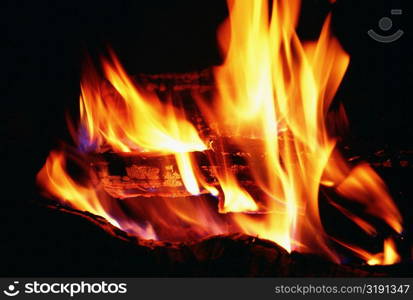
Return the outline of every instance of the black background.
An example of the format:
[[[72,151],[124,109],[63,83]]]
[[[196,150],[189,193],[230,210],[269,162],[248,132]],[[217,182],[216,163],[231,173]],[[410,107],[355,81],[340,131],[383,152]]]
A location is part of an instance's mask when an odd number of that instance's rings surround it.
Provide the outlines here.
[[[94,56],[108,45],[112,46],[130,73],[182,72],[202,69],[221,62],[215,39],[217,27],[227,15],[226,1],[106,1],[4,1],[1,16],[6,30],[2,37],[5,52],[1,57],[4,73],[0,111],[1,125],[1,161],[2,185],[0,197],[1,220],[0,247],[0,275],[125,275],[121,265],[116,267],[104,266],[101,262],[117,255],[97,240],[91,240],[78,228],[70,226],[63,216],[36,205],[42,200],[35,187],[34,178],[51,149],[62,139],[68,139],[64,112],[77,108],[81,62],[86,50]],[[350,120],[350,140],[367,142],[375,149],[385,148],[394,151],[411,148],[413,130],[410,107],[411,89],[411,37],[407,22],[410,13],[401,1],[380,1],[338,0],[334,6],[323,0],[304,0],[298,33],[304,39],[313,39],[317,37],[323,21],[328,11],[333,9],[333,31],[351,57],[350,65],[336,98],[344,103]],[[403,16],[393,16],[393,27],[390,32],[401,29],[406,32],[401,39],[391,44],[381,44],[371,39],[366,33],[371,28],[382,34],[387,34],[378,28],[378,19],[389,15],[392,8],[403,8]],[[405,209],[412,209],[405,203]]]

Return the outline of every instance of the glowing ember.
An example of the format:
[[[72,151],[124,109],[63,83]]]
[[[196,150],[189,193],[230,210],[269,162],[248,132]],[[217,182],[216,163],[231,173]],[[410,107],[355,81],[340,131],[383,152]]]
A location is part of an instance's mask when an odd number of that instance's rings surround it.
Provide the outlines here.
[[[48,195],[76,208],[105,217],[115,226],[143,238],[178,240],[193,239],[221,233],[242,232],[274,241],[289,251],[294,250],[321,254],[335,261],[340,260],[328,241],[334,240],[370,264],[390,264],[399,261],[394,240],[386,238],[383,253],[373,254],[329,237],[325,232],[320,219],[318,201],[320,185],[328,186],[350,202],[360,204],[364,214],[381,219],[396,232],[402,232],[401,217],[382,181],[366,163],[351,168],[335,148],[336,140],[329,135],[327,117],[330,105],[348,66],[349,58],[330,31],[330,15],[325,21],[318,41],[301,43],[295,31],[300,9],[300,1],[273,1],[271,14],[266,0],[251,1],[229,1],[230,15],[219,31],[220,44],[226,55],[224,64],[214,69],[217,88],[212,104],[198,96],[197,105],[204,119],[214,131],[219,152],[206,146],[211,144],[186,117],[185,112],[171,103],[161,102],[156,95],[136,85],[126,73],[113,52],[108,59],[102,59],[104,79],[90,65],[86,68],[81,84],[80,110],[79,151],[75,154],[86,159],[88,154],[109,148],[114,152],[175,158],[173,162],[164,162],[169,171],[175,164],[180,172],[172,177],[181,183],[192,197],[171,199],[161,198],[142,201],[125,196],[123,200],[109,198],[89,166],[84,167],[89,173],[90,180],[79,182],[69,175],[65,167],[65,153],[52,152],[37,179]],[[231,151],[222,141],[223,137],[229,139],[240,150],[247,154],[246,161],[256,192],[241,183],[224,153]],[[330,199],[333,206],[371,236],[377,233],[375,226],[342,205]],[[211,164],[213,182],[206,179],[193,155],[197,151],[205,152]],[[337,118],[343,119],[336,124],[346,124],[344,111],[341,107]]]

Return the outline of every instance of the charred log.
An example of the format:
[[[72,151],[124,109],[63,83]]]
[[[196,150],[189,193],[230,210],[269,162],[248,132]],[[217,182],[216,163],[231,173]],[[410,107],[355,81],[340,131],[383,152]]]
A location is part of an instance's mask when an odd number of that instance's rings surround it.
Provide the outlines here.
[[[128,266],[123,269],[135,269],[134,276],[204,276],[267,277],[287,276],[292,277],[351,277],[384,276],[389,275],[383,267],[378,271],[371,267],[359,267],[348,265],[340,265],[329,262],[320,257],[314,255],[294,253],[290,254],[278,245],[270,241],[242,234],[219,235],[187,243],[175,242],[165,242],[149,240],[143,240],[130,235],[115,227],[99,216],[65,207],[52,205],[48,207],[57,210],[56,214],[65,214],[70,213],[71,217],[68,221],[76,223],[76,228],[83,227],[87,233],[89,229],[87,224],[94,223],[109,234],[99,235],[102,244],[107,244],[119,251],[124,261],[128,261]],[[80,224],[84,218],[91,222]],[[89,234],[96,234],[94,229]],[[119,255],[113,252],[113,256]]]

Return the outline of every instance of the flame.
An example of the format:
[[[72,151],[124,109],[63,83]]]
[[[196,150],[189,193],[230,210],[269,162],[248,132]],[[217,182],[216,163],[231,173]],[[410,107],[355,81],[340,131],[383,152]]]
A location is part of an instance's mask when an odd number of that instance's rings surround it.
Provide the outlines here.
[[[219,212],[225,213],[230,212],[252,212],[258,210],[258,206],[250,194],[238,184],[235,178],[232,176],[225,179],[220,179],[220,184],[224,194],[224,202]]]
[[[137,151],[150,152],[175,153],[178,166],[185,185],[192,194],[199,194],[199,188],[193,173],[188,152],[205,150],[206,146],[200,138],[196,130],[191,123],[186,120],[183,113],[174,108],[172,104],[163,105],[155,95],[139,91],[120,64],[115,55],[111,52],[111,60],[101,59],[106,78],[115,89],[117,93],[112,93],[104,98],[96,82],[97,73],[90,69],[86,73],[81,84],[80,112],[81,116],[82,128],[86,128],[89,136],[88,145],[97,144],[101,146],[105,143],[109,144],[114,151],[127,152]]]
[[[220,31],[221,46],[228,49],[224,64],[215,70],[218,91],[215,110],[205,112],[210,120],[219,124],[220,131],[234,138],[240,148],[251,155],[249,162],[253,172],[254,180],[265,193],[265,205],[270,213],[260,222],[248,216],[237,216],[238,224],[250,234],[262,236],[275,241],[287,249],[297,248],[307,238],[311,243],[304,242],[313,250],[318,247],[320,251],[334,256],[327,248],[318,214],[318,192],[320,181],[336,142],[328,136],[325,120],[328,108],[347,67],[349,59],[329,31],[330,17],[327,18],[318,41],[304,45],[299,40],[294,30],[297,23],[300,5],[299,1],[274,1],[270,20],[267,1],[231,1],[229,20]],[[262,140],[262,144],[257,151],[244,142],[246,137]],[[245,197],[240,196],[237,201],[244,201]],[[301,212],[305,217],[299,216]],[[284,128],[281,132],[280,125]]]
[[[368,165],[359,165],[353,169],[341,183],[337,187],[337,191],[348,199],[363,204],[367,213],[382,219],[397,232],[401,233],[402,229],[400,213],[387,192],[384,182],[381,179]]]
[[[167,105],[162,104],[156,96],[139,90],[128,76],[117,59],[112,52],[111,60],[101,59],[106,78],[115,89],[117,93],[103,97],[100,85],[96,83],[96,73],[89,69],[85,75],[81,84],[80,111],[82,126],[87,129],[89,137],[89,144],[97,143],[101,145],[105,142],[112,146],[114,151],[129,152],[136,150],[166,153],[180,153],[205,150],[206,146],[200,138],[196,130],[191,123],[186,120],[183,113],[174,108],[171,104]]]
[[[190,156],[188,153],[179,153],[175,155],[177,163],[181,176],[182,176],[182,180],[186,188],[192,195],[196,195],[200,194],[200,190],[198,184],[195,174],[192,168],[192,164]]]
[[[346,244],[342,242],[335,240],[340,244],[350,250],[362,259],[367,262],[368,265],[390,265],[401,262],[401,257],[397,252],[397,248],[395,243],[393,239],[390,237],[384,240],[383,245],[383,252],[378,253],[374,254],[353,245]]]
[[[67,175],[65,154],[61,152],[52,151],[49,155],[44,166],[38,174],[36,179],[42,184],[43,189],[47,191],[54,197],[59,198],[70,203],[74,208],[91,212],[104,217],[110,222],[116,224],[116,221],[109,216],[102,207],[99,197],[95,189],[82,186],[77,183]]]
[[[143,237],[147,239],[155,239],[156,235],[151,225],[147,224],[141,226],[134,222],[123,219],[119,221],[112,217],[106,204],[107,199],[99,188],[90,182],[85,186],[76,181],[70,177],[66,169],[67,158],[64,152],[55,150],[50,153],[45,164],[37,176],[37,181],[44,191],[52,198],[59,199],[64,203],[72,207],[81,211],[86,211],[103,217],[111,224],[126,231]]]
[[[326,233],[321,222],[318,200],[320,185],[326,185],[351,203],[357,203],[365,214],[382,220],[397,233],[402,231],[401,216],[379,176],[366,164],[350,166],[336,148],[336,140],[330,131],[347,123],[343,106],[332,119],[330,112],[330,106],[349,63],[349,58],[330,31],[331,15],[326,18],[318,40],[311,42],[301,42],[295,31],[300,11],[300,1],[273,1],[271,12],[267,0],[250,1],[228,1],[229,17],[218,31],[218,38],[225,57],[223,65],[213,68],[217,88],[212,104],[200,96],[195,100],[204,119],[214,131],[216,147],[202,140],[194,125],[188,120],[183,109],[170,102],[163,102],[154,94],[139,86],[128,76],[113,52],[106,58],[102,58],[103,79],[90,64],[82,77],[80,104],[79,156],[85,153],[110,151],[138,155],[173,155],[183,187],[194,197],[169,199],[161,197],[145,201],[125,196],[121,205],[103,193],[99,184],[79,183],[73,180],[65,169],[65,157],[63,153],[52,152],[38,176],[38,182],[51,197],[59,199],[78,209],[88,211],[106,218],[114,225],[140,237],[173,240],[186,240],[216,234],[240,231],[274,241],[288,250],[317,253],[339,262],[339,257],[328,241],[335,240]],[[337,241],[371,264],[387,264],[399,261],[394,241],[389,237],[384,243],[383,252],[374,254],[342,241]],[[224,143],[224,139],[231,139],[233,147],[244,153],[250,177],[248,187],[239,178],[238,174],[224,154],[233,150]],[[377,234],[377,228],[363,217],[331,199],[332,205],[371,236]],[[213,181],[206,179],[194,155],[195,151],[204,151],[210,162]]]
[[[391,239],[386,239],[384,242],[384,248],[383,257],[383,261],[380,263],[384,265],[389,265],[397,263],[401,261],[401,259],[397,252],[396,246],[393,240]]]

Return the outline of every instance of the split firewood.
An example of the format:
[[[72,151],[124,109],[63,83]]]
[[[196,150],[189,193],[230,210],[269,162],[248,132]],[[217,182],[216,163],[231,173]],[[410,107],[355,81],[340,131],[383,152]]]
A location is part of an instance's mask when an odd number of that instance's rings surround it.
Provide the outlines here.
[[[143,154],[126,155],[113,153],[106,153],[92,155],[92,167],[107,193],[115,198],[136,197],[140,196],[145,197],[152,197],[156,196],[169,197],[184,197],[190,195],[185,188],[179,171],[173,155],[151,156],[146,156]],[[237,177],[243,186],[254,189],[254,185],[247,162],[249,154],[244,152],[238,151],[222,153],[216,153],[212,150],[208,150],[204,152],[196,152],[192,153],[193,159],[205,180],[211,186],[218,186],[218,182],[214,174],[223,167],[218,164],[214,164],[213,160],[207,158],[218,155],[231,163],[230,171]],[[411,154],[402,153],[400,156],[393,157],[383,154],[380,150],[380,156],[363,157],[361,156],[352,156],[349,160],[349,164],[356,164],[357,162],[366,161],[377,169],[394,167],[407,168],[413,166]],[[205,190],[201,190],[201,193],[210,193]]]

